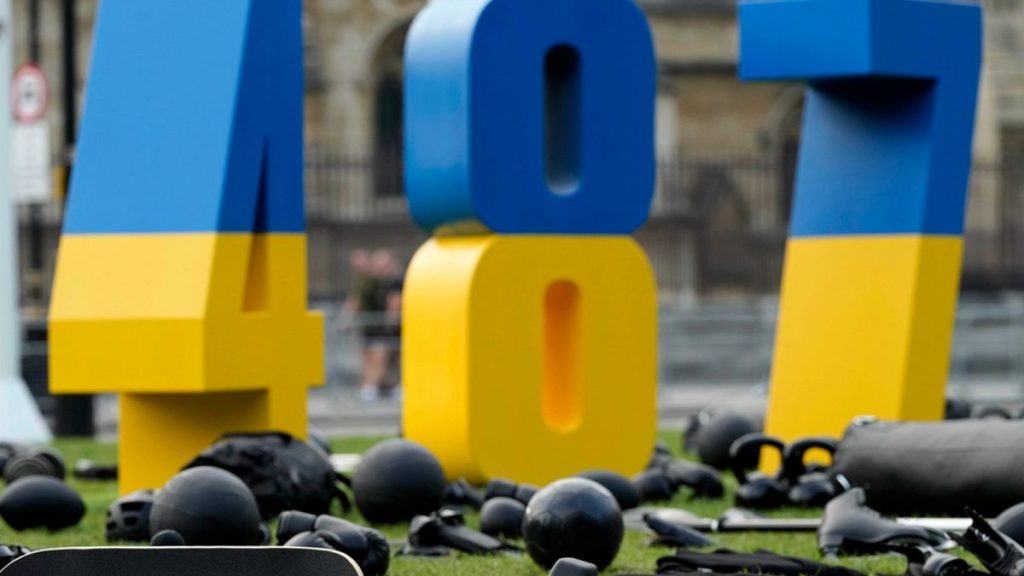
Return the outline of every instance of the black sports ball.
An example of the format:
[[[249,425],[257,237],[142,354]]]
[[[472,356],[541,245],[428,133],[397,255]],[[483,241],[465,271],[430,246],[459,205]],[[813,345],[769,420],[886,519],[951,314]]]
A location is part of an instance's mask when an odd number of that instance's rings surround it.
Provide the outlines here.
[[[427,515],[439,509],[443,504],[447,485],[444,472],[437,458],[421,445],[407,440],[393,439],[378,443],[365,453],[352,478],[352,489],[356,505],[365,518],[372,523],[390,524],[410,521],[415,515]]]
[[[605,488],[594,481],[582,478],[570,478],[555,482],[542,489],[531,501],[527,508],[523,524],[523,535],[528,553],[535,562],[546,569],[550,569],[560,558],[569,557],[590,562],[602,570],[613,561],[621,545],[624,529],[622,513],[613,495]]]
[[[174,530],[191,546],[234,545],[242,546],[259,544],[264,539],[260,527],[260,516],[256,498],[246,484],[236,476],[222,469],[206,466],[202,466],[182,471],[168,481],[155,497],[150,514],[150,533],[154,536],[165,530]]]
[[[578,477],[589,479],[596,482],[609,490],[615,498],[621,510],[625,511],[639,506],[641,501],[641,497],[637,489],[629,479],[615,472],[606,470],[593,470],[577,474]]]
[[[697,452],[702,462],[721,470],[730,469],[731,465],[730,449],[734,441],[741,437],[758,431],[755,426],[747,417],[731,412],[724,412],[715,415],[702,428],[697,443]],[[758,463],[754,462],[745,462],[742,466],[746,469],[756,468]]]
[[[52,530],[57,530],[77,525],[85,514],[85,504],[77,492],[62,481],[49,476],[28,476],[11,483],[0,498],[0,515],[15,531],[33,528],[46,528]]]
[[[526,505],[516,499],[507,497],[496,497],[485,501],[480,512],[480,531],[493,537],[520,538],[522,534],[522,527],[526,509]]]

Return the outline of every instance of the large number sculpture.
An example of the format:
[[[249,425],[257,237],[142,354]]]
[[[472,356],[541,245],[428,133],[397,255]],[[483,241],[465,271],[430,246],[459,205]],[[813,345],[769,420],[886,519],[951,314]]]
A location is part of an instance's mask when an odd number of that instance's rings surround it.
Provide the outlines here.
[[[120,490],[159,486],[192,456],[224,432],[274,428],[305,437],[307,387],[322,381],[322,319],[306,310],[306,246],[303,205],[303,88],[300,2],[272,0],[105,0],[100,7],[86,105],[58,262],[51,313],[51,388],[55,393],[110,392],[120,393]]]
[[[435,0],[418,15],[410,30],[406,51],[407,192],[414,219],[435,235],[415,255],[407,275],[403,321],[404,433],[438,454],[449,476],[480,480],[497,475],[541,483],[588,468],[602,467],[633,474],[644,466],[654,438],[656,391],[656,302],[652,272],[643,251],[628,235],[646,220],[653,188],[653,111],[655,76],[652,42],[644,14],[629,0]]]
[[[939,419],[942,413],[962,253],[962,240],[981,54],[981,8],[972,3],[935,0],[771,0],[741,4],[741,76],[746,80],[799,79],[807,81],[804,124],[784,273],[767,430],[787,438],[810,434],[838,434],[855,416],[868,414],[890,419]]]

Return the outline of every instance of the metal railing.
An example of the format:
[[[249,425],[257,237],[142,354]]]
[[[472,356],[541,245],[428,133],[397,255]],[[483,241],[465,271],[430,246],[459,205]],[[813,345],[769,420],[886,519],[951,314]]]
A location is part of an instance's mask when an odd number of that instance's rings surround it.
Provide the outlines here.
[[[681,306],[664,305],[659,308],[659,382],[665,386],[752,385],[769,381],[778,309],[778,298],[768,296],[735,301],[699,302]],[[958,305],[949,376],[950,387],[970,390],[973,395],[1024,398],[1024,356],[1019,352],[1024,336],[1024,293],[1008,293],[993,297],[963,296]],[[329,385],[354,386],[359,383],[364,340],[360,335],[365,327],[387,325],[395,327],[398,319],[385,314],[364,313],[352,314],[335,305],[327,305],[322,308],[326,318],[327,378]],[[397,360],[401,345],[399,337],[386,341],[388,352]],[[397,362],[392,368],[397,376]]]

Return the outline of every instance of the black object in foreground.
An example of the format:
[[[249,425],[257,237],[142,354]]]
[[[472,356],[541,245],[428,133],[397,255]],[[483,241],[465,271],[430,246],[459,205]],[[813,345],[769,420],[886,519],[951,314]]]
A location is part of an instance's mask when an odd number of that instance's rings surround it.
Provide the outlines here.
[[[960,536],[956,537],[957,542],[965,549],[975,555],[988,570],[995,576],[1024,576],[1024,548],[1009,537],[991,526],[986,520],[973,510],[967,508],[967,514],[972,520],[972,525]]]
[[[974,568],[963,559],[952,555],[936,551],[928,547],[910,546],[891,546],[890,551],[904,555],[907,559],[908,566],[906,572],[907,576],[987,576],[986,572]]]
[[[256,498],[261,517],[268,519],[286,510],[299,510],[315,514],[327,514],[333,501],[336,497],[346,513],[351,507],[348,497],[338,486],[339,477],[335,472],[326,453],[318,446],[280,432],[261,433],[236,433],[226,435],[202,452],[186,465],[186,469],[211,466],[231,472],[245,483]]]
[[[633,476],[632,484],[637,494],[640,503],[667,501],[672,499],[678,490],[678,486],[662,469],[649,469],[640,472]],[[626,511],[631,508],[621,508]]]
[[[598,576],[599,570],[594,564],[573,558],[560,558],[554,565],[549,572],[549,576]]]
[[[119,473],[117,464],[102,464],[86,459],[78,459],[72,471],[72,475],[75,479],[91,481],[117,481]]]
[[[480,532],[498,538],[520,538],[522,534],[522,526],[525,515],[526,506],[519,501],[508,497],[496,497],[486,501],[481,509],[480,516]]]
[[[466,527],[460,514],[444,511],[427,516],[423,515],[414,518],[411,523],[408,546],[401,552],[405,555],[423,555],[432,556],[437,555],[444,549],[452,549],[471,554],[493,554],[503,552],[520,552],[519,548],[504,543],[497,539]]]
[[[831,460],[838,448],[838,440],[830,437],[809,437],[796,440],[787,445],[783,455],[782,472],[789,487],[787,498],[791,505],[816,508],[824,506],[837,495],[850,489],[851,485],[843,475],[829,472],[827,468],[816,465],[808,466],[804,460],[809,451],[818,450],[827,452]]]
[[[189,468],[171,478],[155,497],[150,515],[150,533],[154,535],[163,530],[174,530],[181,535],[189,546],[245,546],[259,544],[263,539],[260,524],[260,516],[256,499],[244,482],[230,472],[214,467]]]
[[[865,495],[862,489],[856,488],[833,499],[826,507],[818,532],[818,545],[824,555],[849,554],[875,554],[887,551],[893,545],[909,545],[933,548],[939,550],[954,548],[956,543],[944,532],[919,526],[907,526],[882,517],[876,511],[865,506]]]
[[[348,555],[359,565],[365,576],[381,576],[387,572],[390,559],[390,547],[385,537],[378,531],[343,519],[327,515],[316,516],[300,511],[286,511],[279,518],[277,528],[277,541],[281,545],[333,549]]]
[[[4,479],[9,485],[22,478],[33,476],[47,476],[63,480],[66,476],[66,466],[62,454],[53,448],[45,447],[38,447],[18,450],[7,459],[2,471]]]
[[[645,514],[643,518],[646,524],[656,535],[651,542],[651,546],[669,546],[679,548],[701,548],[717,546],[718,542],[691,528],[682,523],[671,521],[656,514]]]
[[[626,510],[634,508],[640,505],[642,496],[637,486],[627,478],[615,472],[607,470],[592,470],[577,474],[577,477],[585,478],[594,481],[603,486],[613,494],[621,510]]]
[[[485,495],[483,491],[476,488],[463,478],[461,478],[447,485],[444,500],[445,504],[456,506],[460,506],[467,505],[475,509],[479,510],[482,506],[485,500]]]
[[[717,533],[736,532],[814,532],[820,527],[822,520],[818,518],[767,518],[742,509],[730,509],[721,518],[702,518],[680,509],[669,508],[642,507],[624,513],[625,526],[630,530],[646,531],[648,527],[642,517],[647,514],[657,514],[659,518],[678,523],[701,532]],[[938,531],[964,531],[970,524],[970,520],[963,518],[899,518],[894,521],[897,525],[916,526]]]
[[[28,548],[18,545],[9,545],[0,543],[0,571],[8,564],[14,560],[30,552]]]
[[[725,411],[714,415],[701,429],[697,443],[697,452],[702,462],[720,470],[728,470],[732,462],[730,451],[732,444],[741,437],[759,431],[759,427],[747,417],[730,411]],[[749,460],[742,463],[745,469],[757,468],[759,454],[752,454]]]
[[[139,542],[149,541],[151,537],[149,526],[149,518],[156,492],[152,490],[139,490],[116,499],[107,509],[105,526],[105,535],[108,542],[124,541]]]
[[[523,525],[523,535],[529,555],[540,566],[549,569],[562,557],[571,557],[593,563],[602,571],[615,559],[621,545],[624,529],[622,514],[616,501],[609,491],[596,482],[581,478],[570,478],[557,481],[543,488],[529,503]]]
[[[785,444],[776,437],[760,433],[750,433],[736,440],[730,448],[730,458],[732,470],[740,485],[735,494],[735,501],[738,506],[760,509],[777,508],[787,504],[789,488],[784,466],[774,477],[757,472],[748,475],[746,463],[758,460],[763,448],[768,447],[777,451],[780,461],[784,462]]]
[[[526,483],[518,483],[502,478],[490,479],[486,487],[484,496],[485,501],[493,498],[502,497],[507,497],[516,499],[525,505],[527,505],[535,494],[539,491],[539,487]]]
[[[752,553],[741,553],[726,549],[721,549],[710,553],[680,550],[676,554],[658,558],[657,574],[687,574],[712,572],[718,574],[768,574],[780,576],[865,576],[860,572],[847,568],[823,563],[809,559],[778,555],[768,551],[759,551]]]
[[[661,467],[671,480],[680,486],[684,486],[692,490],[694,498],[709,498],[714,499],[721,498],[724,494],[724,485],[718,472],[711,466],[683,460],[673,460],[662,465]]]
[[[16,559],[1,571],[2,576],[125,576],[179,576],[186,574],[193,576],[295,576],[359,576],[359,569],[349,557],[335,551],[319,549],[268,547],[203,548],[187,547],[97,547],[93,548],[56,548],[34,552]]]
[[[992,522],[992,526],[1018,543],[1024,545],[1024,503],[1020,503],[1005,510],[997,517]]]
[[[855,486],[866,487],[869,506],[886,514],[939,515],[958,515],[968,506],[986,516],[994,516],[1012,506],[1024,501],[1024,484],[1021,479],[1020,461],[1024,461],[1024,420],[958,420],[941,422],[872,422],[855,424],[848,427],[836,453],[832,470],[845,476]]]
[[[185,546],[186,542],[179,532],[169,529],[161,531],[154,535],[150,541],[150,546],[158,547],[177,546]]]
[[[352,487],[356,505],[368,522],[375,524],[389,524],[408,521],[418,515],[431,513],[443,506],[447,485],[443,470],[437,458],[424,447],[414,442],[398,439],[390,439],[375,445],[365,453],[352,478]]]
[[[46,476],[28,476],[20,479],[9,485],[7,489],[0,497],[0,515],[14,530],[22,530],[34,528],[46,528],[50,530],[58,530],[77,525],[85,514],[85,503],[75,490],[57,478]]]

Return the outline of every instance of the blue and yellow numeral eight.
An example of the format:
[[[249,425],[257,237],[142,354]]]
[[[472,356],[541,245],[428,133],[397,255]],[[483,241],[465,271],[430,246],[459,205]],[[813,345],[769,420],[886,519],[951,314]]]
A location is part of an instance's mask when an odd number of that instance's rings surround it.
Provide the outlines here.
[[[643,468],[655,436],[656,310],[654,279],[645,254],[628,235],[646,220],[653,190],[654,56],[649,28],[640,9],[631,0],[439,0],[428,4],[412,24],[406,48],[407,188],[413,218],[436,236],[416,253],[408,272],[403,311],[404,433],[438,454],[449,476],[481,480],[499,475],[540,484],[597,466],[631,474]]]

